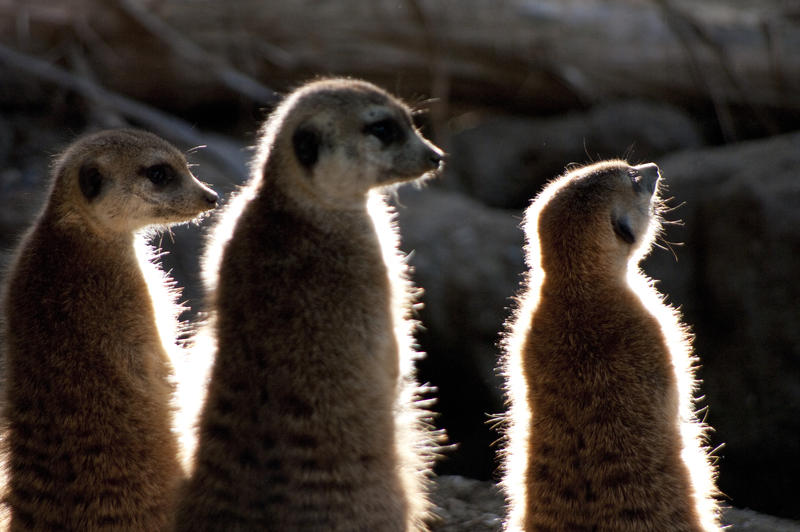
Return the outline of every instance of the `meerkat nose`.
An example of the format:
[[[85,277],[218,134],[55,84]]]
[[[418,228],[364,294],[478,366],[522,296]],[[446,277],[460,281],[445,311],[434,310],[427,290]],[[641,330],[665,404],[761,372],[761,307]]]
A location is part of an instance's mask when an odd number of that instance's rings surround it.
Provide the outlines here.
[[[438,169],[443,160],[444,156],[442,150],[435,149],[431,149],[428,155],[428,159],[433,169]]]
[[[213,206],[216,207],[218,204],[219,197],[217,193],[209,189],[210,190],[204,191],[205,195],[206,202]]]
[[[661,176],[660,171],[657,165],[653,163],[648,163],[633,167],[642,177],[642,183],[648,191],[652,194],[655,192],[657,182]]]

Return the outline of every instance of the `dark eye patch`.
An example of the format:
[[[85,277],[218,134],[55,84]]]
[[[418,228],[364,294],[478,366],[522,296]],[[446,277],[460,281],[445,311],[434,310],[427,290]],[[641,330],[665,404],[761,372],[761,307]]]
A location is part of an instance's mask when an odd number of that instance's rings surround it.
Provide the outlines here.
[[[299,162],[306,168],[312,168],[318,162],[321,143],[321,137],[318,131],[313,127],[306,125],[298,128],[293,135],[292,140],[295,154]]]
[[[97,167],[92,165],[83,165],[79,171],[79,184],[81,191],[87,200],[91,202],[93,200],[100,194],[105,178]]]
[[[172,166],[166,163],[161,163],[144,168],[142,172],[146,178],[150,180],[156,187],[163,187],[175,180],[177,174],[176,173]]]
[[[633,244],[636,239],[629,218],[623,215],[617,216],[612,215],[612,225],[617,236],[629,244]]]
[[[405,137],[404,131],[400,124],[394,118],[387,118],[368,124],[364,126],[363,133],[374,136],[379,139],[382,144],[386,146],[402,141]]]

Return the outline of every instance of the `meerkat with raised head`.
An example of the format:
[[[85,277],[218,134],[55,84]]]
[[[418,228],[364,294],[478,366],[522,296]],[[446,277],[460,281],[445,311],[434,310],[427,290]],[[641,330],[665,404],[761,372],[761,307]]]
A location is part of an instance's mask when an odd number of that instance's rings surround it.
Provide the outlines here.
[[[719,529],[712,469],[704,444],[704,428],[694,415],[694,361],[687,332],[676,310],[668,306],[637,265],[650,249],[660,229],[658,190],[660,175],[655,163],[631,166],[618,159],[572,170],[549,184],[525,212],[526,258],[530,270],[505,342],[504,372],[506,377],[509,408],[503,483],[509,504],[507,531],[694,531]]]
[[[405,104],[370,83],[347,79],[329,79],[306,84],[288,96],[264,124],[249,182],[227,209],[210,240],[206,265],[210,294],[210,320],[217,346],[207,397],[200,420],[194,469],[182,498],[177,521],[179,530],[382,531],[424,530],[428,504],[425,492],[434,445],[413,373],[412,326],[409,316],[412,294],[403,259],[397,248],[397,233],[380,188],[417,179],[440,168],[443,153],[418,133]]]
[[[172,426],[170,346],[163,345],[172,324],[157,324],[156,314],[163,315],[163,305],[175,305],[172,293],[155,308],[151,294],[167,291],[147,284],[166,281],[165,275],[135,245],[146,245],[136,234],[143,228],[189,221],[217,204],[217,195],[193,177],[182,154],[165,140],[141,130],[125,129],[89,134],[72,143],[53,163],[50,196],[40,216],[20,244],[9,270],[3,296],[5,382],[3,386],[4,449],[7,477],[3,500],[9,515],[10,530],[154,531],[171,529],[177,490],[182,476],[178,446]]]

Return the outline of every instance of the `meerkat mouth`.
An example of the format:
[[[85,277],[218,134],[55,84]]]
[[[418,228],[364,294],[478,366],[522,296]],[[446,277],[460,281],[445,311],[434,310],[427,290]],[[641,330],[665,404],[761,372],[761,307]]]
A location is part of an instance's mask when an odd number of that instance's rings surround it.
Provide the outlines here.
[[[379,179],[379,185],[390,185],[398,183],[403,183],[413,181],[417,181],[422,182],[440,177],[443,172],[444,165],[441,162],[437,167],[420,172],[406,173],[402,173],[388,172]]]

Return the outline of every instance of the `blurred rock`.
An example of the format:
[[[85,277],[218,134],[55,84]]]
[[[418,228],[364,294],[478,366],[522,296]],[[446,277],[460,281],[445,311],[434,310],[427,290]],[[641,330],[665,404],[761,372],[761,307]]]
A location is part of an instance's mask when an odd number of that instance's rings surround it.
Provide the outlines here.
[[[702,144],[702,137],[697,126],[685,112],[664,104],[635,100],[602,105],[583,113],[575,112],[551,119],[537,119],[495,116],[484,120],[475,115],[467,115],[454,123],[455,133],[448,148],[451,155],[448,165],[448,183],[443,186],[459,188],[487,205],[502,208],[524,208],[545,182],[560,174],[568,163],[627,156],[633,161],[649,161],[675,150],[698,147]]]
[[[718,149],[683,152],[664,159],[660,164],[674,204],[686,203],[666,217],[685,220],[684,227],[670,226],[666,240],[685,244],[674,248],[678,262],[669,253],[659,250],[645,263],[646,272],[662,281],[659,286],[674,304],[681,306],[696,335],[695,347],[702,363],[703,392],[707,397],[709,423],[714,427],[713,443],[726,445],[720,452],[720,488],[736,503],[777,515],[800,518],[800,509],[796,500],[796,480],[800,475],[800,310],[800,285],[794,280],[800,268],[800,133],[757,142],[742,143]]]
[[[437,514],[440,518],[432,527],[433,532],[501,532],[504,512],[504,504],[503,497],[496,485],[490,482],[482,482],[457,476],[442,476],[437,478],[433,493],[433,500],[439,507]],[[800,523],[776,518],[747,510],[727,507],[723,514],[723,523],[731,527],[726,529],[733,532],[800,532]]]
[[[36,109],[8,112],[0,118],[0,206],[0,250],[8,252],[15,247],[21,235],[33,221],[45,201],[49,183],[49,167],[52,157],[65,147],[74,135],[66,128],[54,128],[53,123],[63,119],[52,104],[39,102],[40,106]],[[0,98],[0,105],[5,103]]]
[[[436,532],[499,532],[502,528],[504,509],[504,498],[498,487],[492,482],[481,481],[454,475],[436,477],[435,483],[432,495],[432,500],[437,507],[436,512],[438,519],[433,523],[432,530]]]
[[[41,161],[23,165],[22,167],[13,167],[0,170],[0,194],[3,198],[3,204],[0,210],[0,245],[5,250],[10,251],[15,248],[21,237],[33,222],[46,200],[48,189],[49,177],[47,165],[48,161],[47,157],[43,157]]]
[[[431,187],[424,190],[402,189],[399,195],[399,221],[402,237],[401,248],[410,253],[415,282],[426,290],[422,299],[425,305],[420,315],[424,328],[417,336],[428,355],[420,364],[421,380],[430,382],[439,388],[436,410],[442,414],[439,420],[447,429],[451,440],[460,446],[441,465],[441,470],[486,479],[495,468],[492,444],[498,436],[490,431],[487,414],[502,411],[502,383],[495,373],[498,351],[496,347],[512,296],[516,293],[523,269],[522,249],[523,233],[518,227],[519,213],[488,208],[460,194],[442,191]]]
[[[8,164],[8,160],[10,152],[13,146],[13,140],[14,138],[13,129],[10,123],[4,117],[0,116],[0,168],[5,168]]]
[[[767,515],[761,514],[747,509],[729,508],[723,512],[723,523],[730,526],[727,530],[738,532],[800,532],[800,523],[793,521],[777,518]]]

